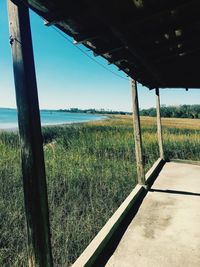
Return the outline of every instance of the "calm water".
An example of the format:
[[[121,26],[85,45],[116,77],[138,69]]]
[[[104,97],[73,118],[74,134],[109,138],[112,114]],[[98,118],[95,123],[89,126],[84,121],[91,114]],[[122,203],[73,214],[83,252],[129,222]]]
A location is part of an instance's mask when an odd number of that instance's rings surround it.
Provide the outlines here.
[[[54,125],[66,123],[70,123],[85,122],[95,120],[100,120],[104,118],[103,116],[90,114],[82,113],[69,113],[53,111],[41,111],[41,119],[42,125]],[[18,127],[17,118],[17,111],[14,109],[12,109],[0,108],[0,129],[7,129],[14,128]]]

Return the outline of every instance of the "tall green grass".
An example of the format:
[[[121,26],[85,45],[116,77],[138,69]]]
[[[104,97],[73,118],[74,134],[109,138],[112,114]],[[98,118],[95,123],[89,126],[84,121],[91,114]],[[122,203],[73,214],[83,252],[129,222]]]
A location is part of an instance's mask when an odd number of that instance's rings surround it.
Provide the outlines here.
[[[101,122],[62,127],[47,127],[43,129],[45,159],[47,178],[53,253],[55,266],[69,266],[80,254],[134,187],[136,183],[136,172],[133,133],[131,119],[127,117],[117,117]],[[1,213],[0,230],[0,266],[26,266],[26,234],[22,182],[20,163],[19,143],[17,133],[2,133],[0,135],[0,149],[1,153],[0,164],[0,209]],[[184,158],[195,160],[199,160],[200,131],[195,129],[177,128],[165,126],[163,130],[165,151],[170,158]],[[144,158],[147,171],[158,156],[157,134],[154,121],[144,121],[142,123],[142,130],[144,149]]]

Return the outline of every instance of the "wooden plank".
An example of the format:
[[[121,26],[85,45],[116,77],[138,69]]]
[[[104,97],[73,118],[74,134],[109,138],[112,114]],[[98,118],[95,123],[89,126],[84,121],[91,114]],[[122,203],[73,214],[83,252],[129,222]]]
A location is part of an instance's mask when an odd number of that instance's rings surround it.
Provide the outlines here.
[[[49,217],[48,210],[47,194],[43,148],[40,119],[38,99],[36,79],[30,25],[29,12],[27,6],[24,5],[22,1],[14,1],[8,0],[9,25],[10,29],[10,41],[12,49],[13,64],[18,115],[19,129],[21,145],[22,170],[26,218],[27,222],[29,267],[48,267],[53,266],[52,261],[52,256],[50,242]]]
[[[159,89],[157,88],[155,89],[156,97],[156,103],[157,119],[157,128],[158,140],[159,148],[160,158],[165,159],[163,145],[162,128],[161,124],[161,120],[160,105],[160,98]]]
[[[145,179],[144,166],[142,150],[142,143],[141,130],[139,112],[138,94],[137,91],[137,82],[132,79],[131,80],[131,86],[132,96],[133,114],[133,119],[134,131],[135,147],[136,161],[137,165],[138,183],[142,185],[145,185]]]

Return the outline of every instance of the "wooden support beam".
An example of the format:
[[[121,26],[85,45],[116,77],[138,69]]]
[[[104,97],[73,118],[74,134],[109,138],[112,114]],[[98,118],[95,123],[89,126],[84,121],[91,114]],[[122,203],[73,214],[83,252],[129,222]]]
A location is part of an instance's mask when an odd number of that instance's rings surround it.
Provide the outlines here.
[[[147,16],[144,16],[138,20],[134,21],[134,25],[135,33],[140,33],[145,32],[146,35],[146,28],[152,27],[153,29],[155,26],[155,31],[153,32],[150,31],[150,35],[154,36],[154,32],[160,35],[165,33],[169,31],[169,29],[174,30],[181,28],[179,27],[187,26],[190,20],[191,21],[196,21],[197,18],[198,20],[198,9],[199,1],[197,0],[192,0],[188,1],[184,1],[186,2],[178,5],[176,1],[169,3],[169,6],[164,8],[162,5],[162,2],[160,2],[162,7],[158,8],[159,2],[157,4],[157,8],[154,10],[158,10]],[[132,29],[133,25],[128,26],[128,30]],[[189,17],[191,13],[192,14],[194,15],[188,19],[188,15]],[[195,11],[195,17],[194,14],[194,9]]]
[[[172,59],[174,64],[175,60],[181,57],[193,55],[191,54],[196,53],[200,51],[200,47],[195,47],[197,48],[191,48],[191,50],[183,50],[170,55],[165,56],[161,57],[161,55],[156,61],[155,59],[155,64],[159,65],[160,63],[172,61]]]
[[[46,19],[42,20],[44,21],[44,25],[48,27],[53,26],[56,24],[60,23],[62,21],[57,19],[58,20],[47,21]]]
[[[101,36],[99,35],[95,35],[97,36],[92,35],[94,36],[87,36],[86,38],[86,36],[83,38],[81,39],[80,37],[78,41],[74,39],[73,43],[77,45],[87,43],[89,41],[97,39]]]
[[[139,112],[138,94],[137,91],[137,82],[132,79],[131,80],[131,86],[132,96],[133,114],[133,120],[134,130],[135,148],[136,159],[137,169],[138,179],[138,183],[142,185],[145,185],[145,177],[144,166],[142,148],[142,143],[141,130]]]
[[[24,195],[28,237],[28,257],[29,267],[49,267],[53,266],[50,239],[49,220],[45,171],[42,136],[39,109],[37,89],[32,43],[29,14],[27,6],[21,1],[16,0],[14,1],[8,0],[9,25],[10,29],[10,42],[12,49],[13,64],[18,115],[19,130],[21,145],[22,170],[23,178]]]
[[[160,158],[164,160],[165,159],[163,145],[162,128],[161,124],[161,120],[160,105],[160,98],[159,89],[157,88],[155,89],[156,97],[156,103],[157,119],[157,128],[158,140],[159,148]]]
[[[97,56],[98,56],[111,53],[113,54],[114,53],[124,49],[128,49],[123,45],[121,46],[110,48],[98,50],[95,50],[95,54],[97,54]]]
[[[125,24],[121,24],[118,20],[113,19],[113,18],[110,14],[109,9],[105,9],[103,4],[97,1],[87,0],[86,1],[91,8],[91,9],[98,19],[104,24],[109,26],[111,30],[113,35],[119,40],[120,40],[121,44],[128,48],[128,50],[143,66],[152,78],[156,84],[160,84],[163,79],[158,68],[152,64],[151,59],[150,61],[148,57],[146,57],[139,44],[133,41],[132,35],[129,34],[129,30],[127,33],[127,28]]]
[[[113,55],[111,59],[109,59],[108,64],[109,65],[113,64],[117,64],[126,63],[127,65],[128,61],[129,60],[122,58],[114,58]]]

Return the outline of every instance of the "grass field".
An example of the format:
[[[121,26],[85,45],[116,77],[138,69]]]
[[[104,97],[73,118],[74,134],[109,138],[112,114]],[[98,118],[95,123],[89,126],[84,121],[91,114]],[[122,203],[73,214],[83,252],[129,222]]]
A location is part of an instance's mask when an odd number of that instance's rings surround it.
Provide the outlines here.
[[[69,266],[76,259],[121,203],[136,184],[136,173],[132,119],[128,116],[117,116],[106,120],[71,126],[50,127],[43,129],[45,158],[47,177],[53,252],[54,260],[54,266]],[[23,202],[23,193],[20,166],[20,157],[18,137],[16,133],[8,133],[0,132],[0,149],[1,153],[0,164],[0,209],[1,213],[0,228],[0,266],[26,266],[26,232]],[[167,157],[185,159],[200,160],[200,120],[180,119],[163,119],[163,132],[165,152]],[[159,157],[158,150],[155,118],[148,118],[142,117],[142,133],[144,148],[144,158],[147,171],[155,160]]]

